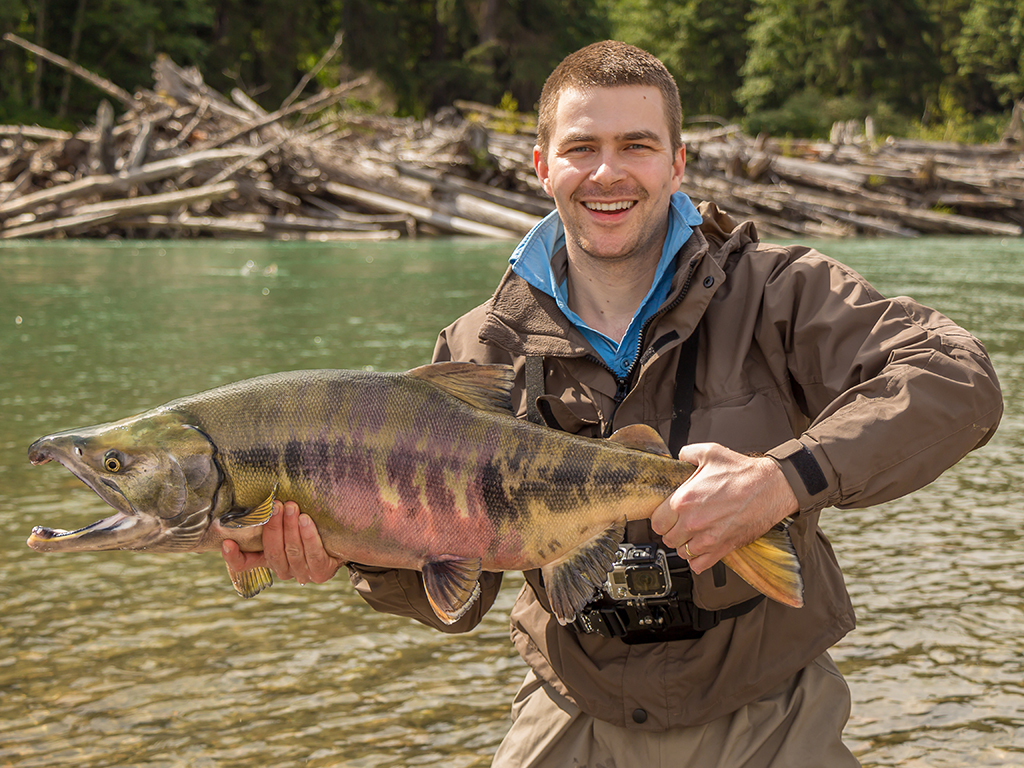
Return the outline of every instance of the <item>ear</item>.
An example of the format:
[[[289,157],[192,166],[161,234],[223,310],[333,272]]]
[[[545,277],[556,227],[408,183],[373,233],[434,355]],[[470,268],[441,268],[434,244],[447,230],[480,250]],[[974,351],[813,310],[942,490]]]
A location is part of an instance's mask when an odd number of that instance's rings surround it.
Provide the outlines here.
[[[685,170],[685,164],[686,156],[685,145],[682,145],[676,154],[673,161],[673,173],[672,177],[676,190],[682,182]]]
[[[533,148],[533,158],[535,170],[545,192],[550,197],[554,197],[549,178],[549,168],[544,154],[538,145]]]

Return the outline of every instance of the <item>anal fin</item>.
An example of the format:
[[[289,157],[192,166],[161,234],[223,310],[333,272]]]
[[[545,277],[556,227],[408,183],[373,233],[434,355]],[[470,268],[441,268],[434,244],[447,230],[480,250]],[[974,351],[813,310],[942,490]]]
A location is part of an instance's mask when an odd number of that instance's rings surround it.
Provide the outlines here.
[[[228,572],[236,592],[244,598],[252,598],[273,584],[273,573],[269,568],[259,567],[243,571],[235,571],[229,565]]]
[[[751,586],[775,601],[796,608],[802,607],[804,602],[803,593],[804,588],[800,565],[787,526],[781,524],[774,527],[759,539],[726,555],[722,561]]]
[[[452,624],[459,620],[469,609],[480,595],[479,579],[481,572],[481,558],[466,559],[453,556],[442,556],[426,564],[422,570],[425,590],[427,598],[438,617],[447,624]]]
[[[578,547],[560,559],[542,567],[545,586],[552,611],[560,623],[564,625],[573,622],[578,611],[593,599],[595,592],[601,588],[613,566],[614,559],[625,532],[625,520],[614,524],[597,536]]]

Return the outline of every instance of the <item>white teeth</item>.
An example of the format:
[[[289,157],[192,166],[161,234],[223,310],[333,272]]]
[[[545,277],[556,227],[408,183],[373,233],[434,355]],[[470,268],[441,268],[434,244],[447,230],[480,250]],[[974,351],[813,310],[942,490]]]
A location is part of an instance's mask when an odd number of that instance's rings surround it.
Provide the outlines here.
[[[588,209],[603,212],[610,212],[629,209],[634,205],[634,201],[621,201],[611,203],[585,202],[584,204]]]

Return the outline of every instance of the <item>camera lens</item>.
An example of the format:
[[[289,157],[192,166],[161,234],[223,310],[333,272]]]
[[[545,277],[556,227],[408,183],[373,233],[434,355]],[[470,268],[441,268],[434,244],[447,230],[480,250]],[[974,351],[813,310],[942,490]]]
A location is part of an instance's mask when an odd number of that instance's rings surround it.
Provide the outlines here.
[[[627,585],[633,594],[644,596],[661,594],[665,591],[666,585],[664,572],[656,566],[638,566],[629,569],[626,574]]]

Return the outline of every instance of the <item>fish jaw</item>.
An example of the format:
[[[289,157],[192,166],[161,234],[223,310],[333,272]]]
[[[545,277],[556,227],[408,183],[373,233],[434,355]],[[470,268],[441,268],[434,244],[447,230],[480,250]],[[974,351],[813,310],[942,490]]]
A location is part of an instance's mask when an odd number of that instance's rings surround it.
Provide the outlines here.
[[[213,450],[208,438],[176,414],[152,412],[118,422],[62,432],[41,438],[31,445],[27,454],[33,466],[56,462],[68,469],[117,513],[74,531],[35,525],[26,543],[33,550],[51,552],[118,550],[177,551],[192,550],[210,523],[212,506],[221,477],[212,460]],[[116,456],[116,467],[108,462]]]
[[[139,513],[115,484],[105,482],[74,459],[83,451],[73,435],[66,432],[36,440],[29,449],[29,460],[34,466],[56,461],[67,469],[118,512],[74,531],[35,525],[26,543],[32,549],[43,552],[102,551],[124,549],[149,549],[161,538],[162,526],[157,518]]]
[[[157,521],[151,517],[133,516],[119,512],[111,516],[74,531],[38,526],[34,527],[27,541],[28,547],[41,552],[58,552],[91,551],[122,549],[149,549],[160,539],[161,527]]]

